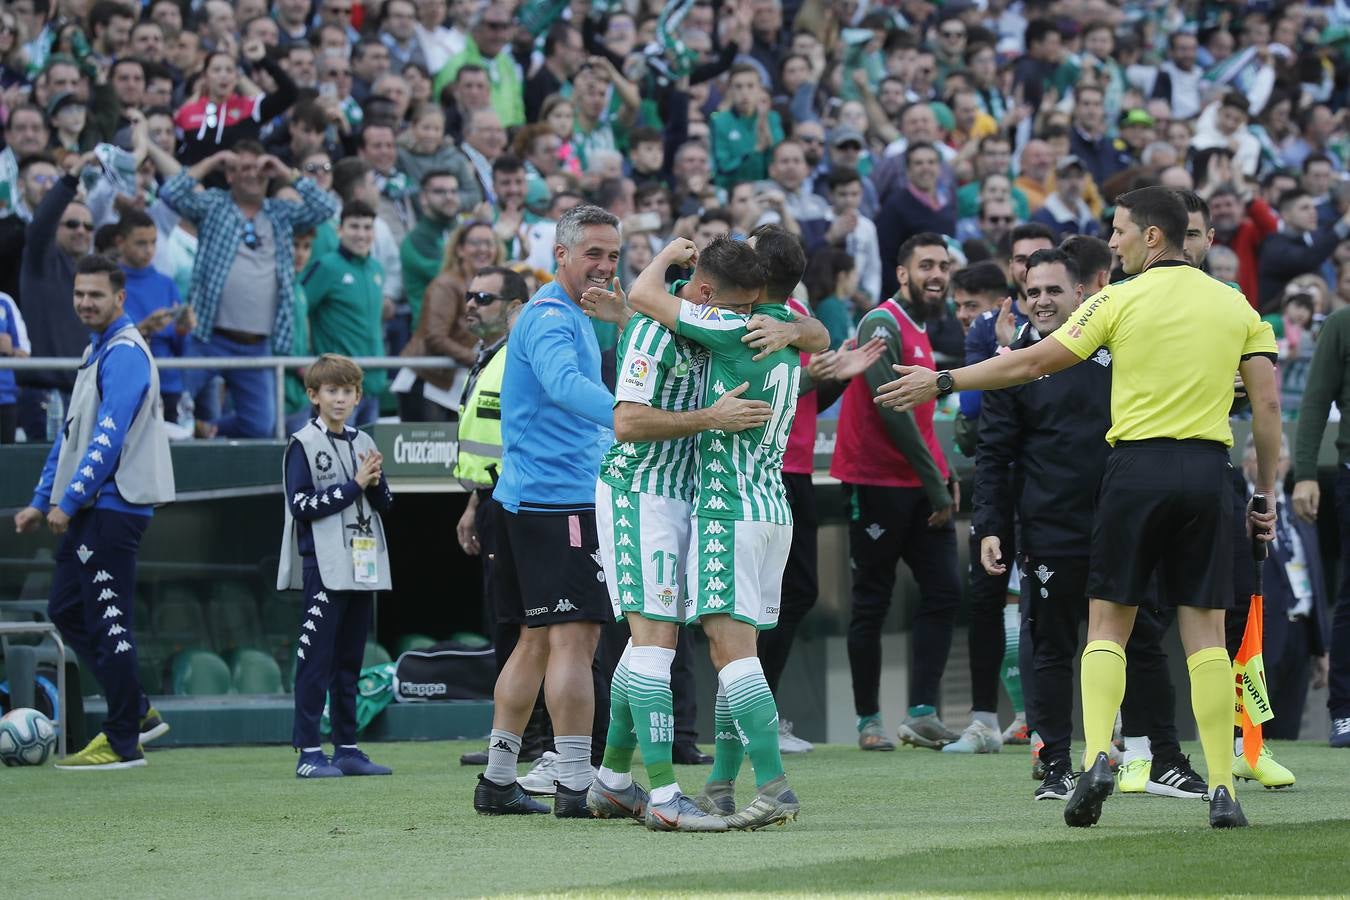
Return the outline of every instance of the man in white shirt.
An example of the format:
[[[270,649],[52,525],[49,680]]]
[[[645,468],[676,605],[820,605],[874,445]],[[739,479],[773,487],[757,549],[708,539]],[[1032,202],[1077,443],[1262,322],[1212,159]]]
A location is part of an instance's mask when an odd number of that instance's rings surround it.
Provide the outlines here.
[[[860,212],[863,195],[863,183],[857,171],[846,167],[835,167],[826,178],[831,207],[826,217],[829,225],[824,238],[828,244],[841,247],[854,258],[858,276],[858,290],[862,301],[858,308],[869,309],[880,300],[881,280],[881,263],[875,223]]]

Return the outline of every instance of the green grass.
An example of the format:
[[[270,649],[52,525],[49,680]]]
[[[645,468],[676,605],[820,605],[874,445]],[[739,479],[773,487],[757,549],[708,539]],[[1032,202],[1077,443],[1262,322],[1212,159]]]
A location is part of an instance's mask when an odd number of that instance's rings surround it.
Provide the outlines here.
[[[556,893],[596,894],[827,893],[1005,894],[1328,895],[1346,893],[1345,847],[1350,846],[1350,785],[1343,775],[1350,755],[1318,744],[1276,745],[1277,755],[1297,773],[1299,785],[1288,791],[1239,790],[1253,829],[1212,833],[1204,803],[1142,796],[1112,797],[1097,828],[1073,831],[1062,824],[1060,802],[1033,802],[1025,748],[1011,748],[997,757],[953,757],[917,749],[877,755],[831,746],[788,760],[788,772],[804,806],[799,821],[782,829],[719,835],[654,834],[630,822],[558,821],[549,816],[502,819],[476,816],[470,802],[476,770],[458,767],[457,756],[477,743],[369,744],[375,758],[396,768],[394,777],[301,782],[293,778],[294,755],[285,748],[178,749],[152,753],[146,769],[104,773],[59,772],[52,769],[0,769],[0,853],[3,896],[263,897],[305,895],[384,897]],[[707,769],[678,768],[685,790],[694,792]]]

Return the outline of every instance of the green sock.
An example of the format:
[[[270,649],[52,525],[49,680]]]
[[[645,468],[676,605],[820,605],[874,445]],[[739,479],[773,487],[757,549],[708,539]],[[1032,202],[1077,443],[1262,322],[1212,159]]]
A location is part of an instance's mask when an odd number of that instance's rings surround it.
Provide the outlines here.
[[[673,700],[670,685],[670,672],[675,650],[649,646],[635,646],[632,650],[630,662],[629,705],[650,787],[654,789],[676,783],[672,759],[674,736]]]
[[[713,768],[708,781],[735,781],[740,769],[744,755],[744,747],[737,734],[725,692],[719,681],[715,704],[715,732]]]
[[[762,667],[756,656],[731,662],[719,672],[719,682],[726,694],[736,731],[745,747],[755,773],[757,787],[761,787],[783,774],[778,732],[778,713],[773,695],[764,677]]]
[[[1008,605],[1004,608],[1005,654],[1000,669],[1000,677],[1005,690],[1009,697],[1015,713],[1022,714],[1025,710],[1024,697],[1022,692],[1019,662],[1020,634],[1020,616],[1017,606]]]
[[[626,650],[615,670],[611,685],[611,700],[610,719],[602,765],[615,773],[627,773],[631,771],[632,760],[637,743],[629,701],[629,684],[631,676],[627,666],[630,651]]]
[[[915,718],[932,715],[936,715],[936,707],[927,704],[911,705],[907,710],[908,716]]]
[[[880,713],[875,713],[870,715],[857,717],[856,727],[859,734],[869,725],[873,723],[880,724]]]

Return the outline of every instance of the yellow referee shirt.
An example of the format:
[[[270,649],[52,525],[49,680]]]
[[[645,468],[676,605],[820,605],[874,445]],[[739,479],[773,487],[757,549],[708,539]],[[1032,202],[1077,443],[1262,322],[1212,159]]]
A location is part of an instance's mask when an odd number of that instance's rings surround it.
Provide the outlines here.
[[[1271,325],[1262,321],[1241,292],[1180,261],[1161,261],[1131,280],[1109,286],[1084,302],[1052,336],[1082,360],[1104,345],[1112,355],[1112,425],[1107,435],[1108,443],[1155,438],[1200,439],[1234,444],[1228,417],[1233,397],[1233,379],[1241,360],[1252,355],[1269,355],[1274,362],[1278,352]]]

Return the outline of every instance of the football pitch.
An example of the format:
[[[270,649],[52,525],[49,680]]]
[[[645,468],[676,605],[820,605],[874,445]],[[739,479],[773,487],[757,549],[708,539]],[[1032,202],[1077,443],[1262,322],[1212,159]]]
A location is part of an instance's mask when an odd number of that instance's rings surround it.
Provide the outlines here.
[[[393,777],[299,781],[293,777],[295,757],[287,747],[171,749],[150,753],[147,768],[118,772],[62,772],[51,769],[0,769],[3,823],[0,827],[0,894],[12,897],[273,897],[303,895],[386,897],[569,893],[581,896],[752,894],[1131,895],[1344,895],[1347,890],[1346,848],[1350,845],[1350,754],[1318,744],[1275,744],[1276,753],[1299,777],[1293,790],[1238,789],[1252,829],[1211,832],[1204,803],[1145,796],[1114,796],[1097,828],[1073,831],[1062,824],[1060,801],[1033,801],[1027,749],[1016,746],[997,756],[957,757],[919,749],[875,754],[835,746],[787,759],[787,772],[803,804],[797,823],[754,833],[657,834],[623,821],[559,821],[550,816],[487,818],[472,813],[470,799],[477,769],[459,767],[458,756],[479,742],[368,744],[374,758],[395,768]],[[678,767],[682,786],[693,794],[708,771],[702,767]],[[743,806],[750,797],[748,765],[738,799]],[[1187,746],[1200,769],[1198,746]]]

